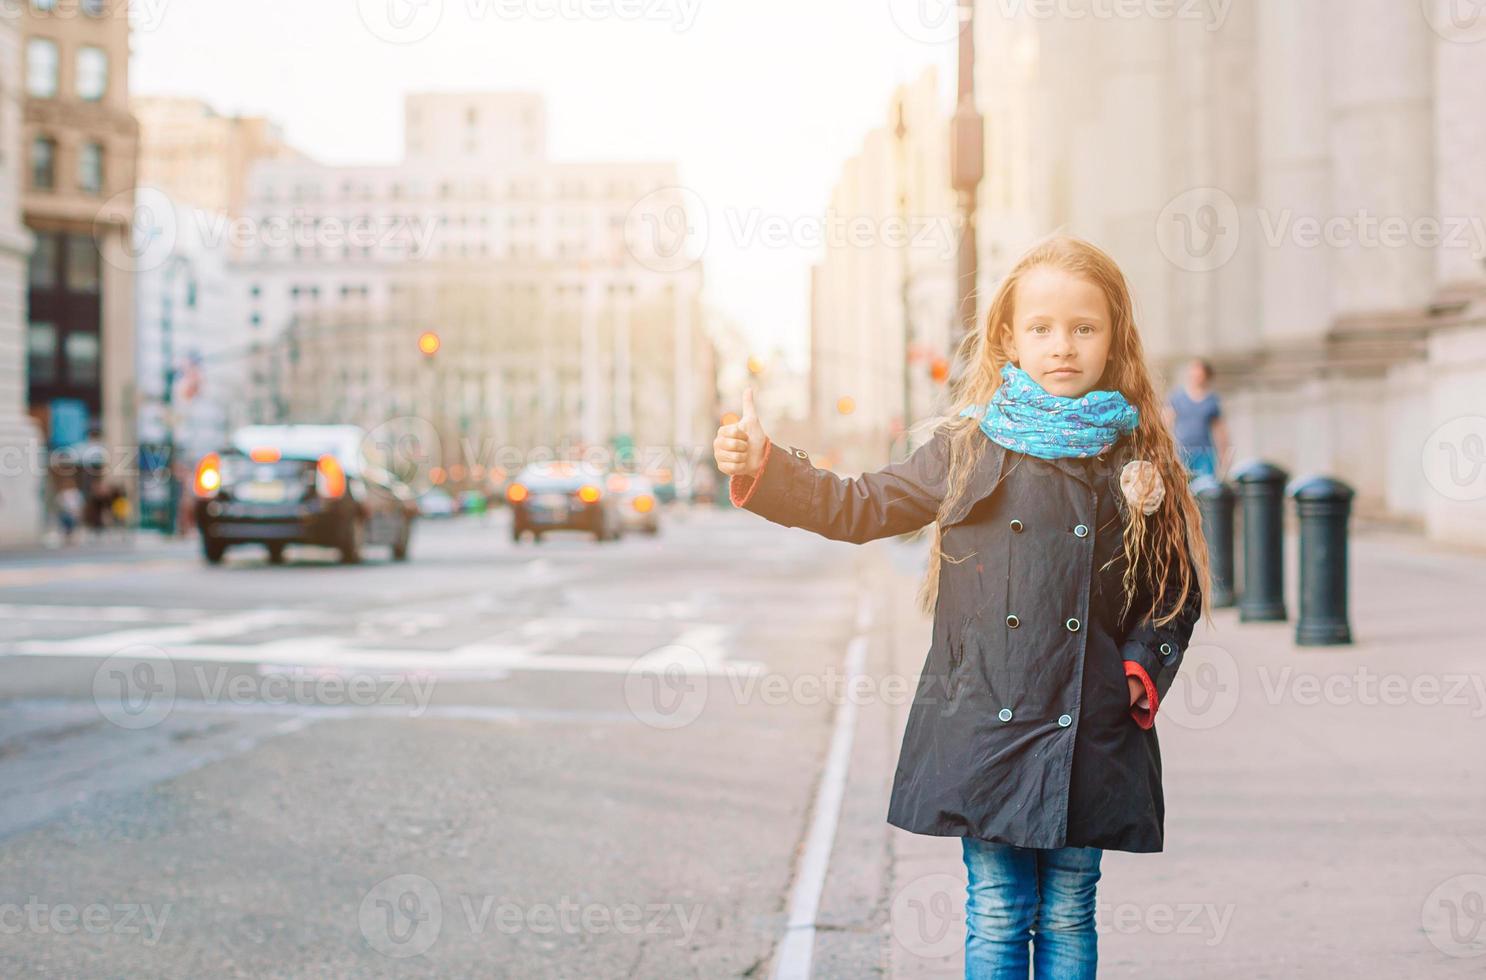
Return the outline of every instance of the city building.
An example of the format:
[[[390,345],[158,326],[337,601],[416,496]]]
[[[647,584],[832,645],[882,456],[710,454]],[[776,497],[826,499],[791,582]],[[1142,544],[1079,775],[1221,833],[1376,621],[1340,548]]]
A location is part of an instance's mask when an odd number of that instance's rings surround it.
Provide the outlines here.
[[[262,117],[222,115],[200,99],[171,96],[135,96],[130,103],[139,127],[138,186],[154,188],[180,204],[235,218],[245,213],[248,171],[257,160],[304,159],[304,155],[287,144],[279,124]]]
[[[132,223],[138,129],[128,107],[129,22],[125,0],[85,0],[66,4],[35,2],[19,5],[24,52],[24,117],[21,130],[23,220],[35,237],[29,264],[27,353],[29,409],[54,446],[78,443],[96,426],[113,458],[131,454],[134,437],[134,250]]]
[[[244,339],[258,354],[252,357],[242,421],[350,421],[370,427],[412,414],[437,426],[447,454],[469,456],[501,449],[563,451],[580,446],[632,445],[655,451],[710,442],[715,426],[701,303],[701,264],[663,239],[670,225],[661,219],[684,208],[673,164],[549,161],[541,100],[526,94],[410,95],[407,104],[406,159],[391,166],[326,166],[307,160],[262,160],[252,168],[245,216],[249,245],[231,263]],[[424,356],[416,344],[425,331],[439,336],[438,353]]]
[[[889,460],[890,437],[900,453],[905,412],[911,425],[941,410],[943,386],[933,378],[934,360],[950,351],[955,304],[954,285],[958,235],[954,193],[949,183],[948,122],[935,70],[930,69],[911,84],[900,86],[886,111],[883,125],[866,134],[860,151],[845,163],[824,217],[824,254],[811,273],[810,404],[823,451],[837,451],[850,468],[878,467]]]
[[[1479,395],[1486,386],[1486,183],[1479,165],[1486,135],[1478,94],[1486,88],[1481,28],[1451,17],[1451,4],[1360,0],[1344,5],[1264,3],[1195,8],[1175,17],[1038,18],[1027,10],[979,17],[977,79],[986,125],[988,176],[980,198],[981,296],[986,298],[1017,253],[1035,238],[1060,228],[1092,239],[1119,259],[1135,291],[1147,353],[1172,385],[1179,361],[1198,354],[1213,362],[1239,458],[1271,459],[1295,475],[1326,473],[1357,489],[1356,510],[1416,522],[1437,540],[1486,544],[1486,426]]]
[[[33,241],[21,221],[21,182],[24,171],[22,147],[21,36],[13,18],[0,18],[0,548],[35,543],[42,529],[41,509],[42,463],[40,435],[26,410],[26,367],[24,339],[26,335],[26,272]]]

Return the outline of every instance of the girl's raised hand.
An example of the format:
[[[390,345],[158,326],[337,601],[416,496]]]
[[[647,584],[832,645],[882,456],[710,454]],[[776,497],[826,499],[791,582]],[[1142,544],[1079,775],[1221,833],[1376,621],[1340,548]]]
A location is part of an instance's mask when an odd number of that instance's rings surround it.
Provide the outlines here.
[[[753,389],[749,386],[744,393],[744,406],[742,416],[737,423],[720,426],[714,441],[714,455],[719,469],[723,474],[753,477],[762,469],[764,453],[769,441],[756,414],[753,397]]]

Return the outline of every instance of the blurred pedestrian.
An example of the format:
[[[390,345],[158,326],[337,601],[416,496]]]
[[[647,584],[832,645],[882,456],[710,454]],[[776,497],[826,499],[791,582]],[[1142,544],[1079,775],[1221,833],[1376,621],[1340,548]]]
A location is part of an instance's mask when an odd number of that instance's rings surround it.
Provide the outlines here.
[[[73,543],[75,531],[81,522],[85,505],[83,494],[73,479],[65,477],[56,497],[59,523],[63,534],[63,542],[69,545]]]
[[[1210,388],[1215,373],[1210,363],[1200,358],[1194,358],[1186,364],[1184,383],[1171,392],[1165,409],[1168,425],[1172,430],[1190,479],[1205,474],[1221,480],[1227,468],[1230,442],[1218,395]]]
[[[966,978],[1026,978],[1031,965],[1038,980],[1089,980],[1097,974],[1096,892],[1104,849],[1156,853],[1164,847],[1164,800],[1155,716],[1175,677],[1204,602],[1208,563],[1199,514],[1143,360],[1131,298],[1123,275],[1109,255],[1083,240],[1060,236],[1042,242],[1017,261],[991,300],[988,319],[963,341],[969,371],[952,384],[951,418],[933,420],[933,436],[903,461],[847,480],[810,463],[804,450],[772,444],[761,426],[749,388],[740,422],[719,427],[713,448],[719,469],[730,477],[732,502],[776,523],[855,544],[933,526],[933,542],[919,607],[934,617],[933,640],[908,717],[886,819],[911,833],[961,838],[967,877]]]

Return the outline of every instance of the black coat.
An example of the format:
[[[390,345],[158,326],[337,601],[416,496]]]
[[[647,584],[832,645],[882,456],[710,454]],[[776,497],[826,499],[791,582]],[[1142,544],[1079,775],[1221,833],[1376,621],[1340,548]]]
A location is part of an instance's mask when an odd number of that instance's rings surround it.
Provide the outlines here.
[[[1047,460],[1021,454],[987,440],[964,493],[946,516],[933,637],[907,722],[887,819],[904,830],[928,835],[973,837],[1030,847],[1081,846],[1140,852],[1162,851],[1164,814],[1159,745],[1154,727],[1142,727],[1130,702],[1125,662],[1137,663],[1155,688],[1155,710],[1173,682],[1200,611],[1200,594],[1194,587],[1179,617],[1157,630],[1143,614],[1152,601],[1149,589],[1140,591],[1122,618],[1123,530],[1130,513],[1118,477],[1130,456],[1128,436],[1097,458]],[[814,466],[804,451],[772,444],[759,477],[732,479],[733,502],[776,523],[856,543],[919,529],[933,521],[947,489],[948,431],[943,427],[905,460],[851,479]]]

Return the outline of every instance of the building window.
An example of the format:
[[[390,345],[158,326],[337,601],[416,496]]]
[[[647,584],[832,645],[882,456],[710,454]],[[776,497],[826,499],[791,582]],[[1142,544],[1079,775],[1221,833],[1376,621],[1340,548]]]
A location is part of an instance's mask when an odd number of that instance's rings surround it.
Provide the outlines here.
[[[39,12],[50,12],[56,9],[56,0],[31,0],[32,9]]]
[[[37,189],[50,190],[55,187],[55,167],[57,144],[53,138],[40,136],[33,141],[31,158],[32,178],[32,186]]]
[[[76,86],[77,96],[84,101],[99,101],[106,95],[108,78],[108,56],[103,49],[91,46],[81,46],[77,52],[76,67]]]
[[[106,13],[107,7],[107,0],[83,0],[82,7],[84,14],[94,17],[101,17]]]
[[[55,324],[49,323],[33,323],[28,326],[28,355],[27,359],[29,383],[33,385],[53,383],[56,379],[56,358],[57,340]]]
[[[39,98],[52,98],[57,95],[58,81],[58,50],[55,41],[40,37],[29,39],[27,43],[27,95]]]
[[[104,183],[104,149],[101,143],[94,142],[86,142],[80,147],[78,180],[80,189],[86,193],[95,194],[102,194]]]
[[[67,334],[64,345],[67,379],[70,384],[81,386],[96,384],[99,377],[99,339],[97,335],[89,332],[74,331]]]
[[[74,234],[67,237],[66,276],[66,285],[69,292],[96,293],[99,289],[100,257],[96,242],[91,235]]]
[[[35,236],[35,244],[29,260],[29,285],[32,289],[45,290],[55,289],[58,280],[57,271],[59,252],[59,239],[55,233],[37,232]]]

